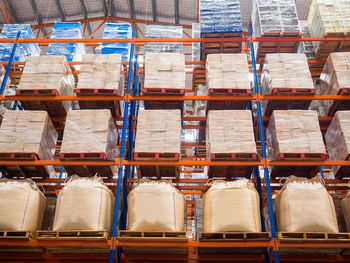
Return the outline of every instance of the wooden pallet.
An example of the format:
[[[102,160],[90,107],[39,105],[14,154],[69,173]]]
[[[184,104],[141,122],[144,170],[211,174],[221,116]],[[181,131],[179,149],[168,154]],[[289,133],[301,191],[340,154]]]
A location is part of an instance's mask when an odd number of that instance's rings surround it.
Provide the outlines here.
[[[49,173],[45,166],[26,166],[10,165],[6,165],[4,166],[0,166],[0,170],[4,177],[11,178],[27,178],[36,177],[45,178],[49,177]],[[9,153],[2,152],[1,154],[0,152],[0,160],[25,161],[32,161],[39,160],[38,154],[34,153],[21,153],[17,152]]]
[[[114,172],[115,166],[95,166],[91,165],[85,166],[74,166],[64,165],[64,168],[68,175],[71,176],[75,174],[82,177],[91,177],[97,175],[103,178],[112,178],[114,174]]]
[[[107,240],[109,239],[109,235],[108,231],[78,231],[70,230],[68,231],[36,231],[35,235],[35,239],[40,240],[83,240],[92,241],[103,240]]]
[[[338,179],[349,178],[350,176],[350,167],[348,166],[341,166],[337,172],[336,171],[335,178]],[[350,160],[350,155],[345,159],[346,160]]]
[[[201,60],[206,60],[206,56],[209,54],[224,53],[241,53],[242,49],[242,41],[232,42],[220,42],[214,41],[212,42],[203,42],[201,45]],[[222,39],[231,38],[241,38],[242,36],[242,32],[220,32],[216,33],[202,33],[200,37],[208,39],[213,38],[218,38]]]
[[[149,178],[155,178],[159,179],[164,178],[178,179],[180,174],[180,170],[178,166],[149,166],[143,165],[145,166],[136,166],[136,167],[138,178],[146,177]]]
[[[322,41],[317,49],[316,54],[315,52],[316,59],[320,60],[327,59],[330,53],[335,52],[346,52],[350,51],[350,41],[331,41],[333,42],[327,41]],[[331,33],[327,33],[323,34],[323,37],[329,38],[348,37],[349,37],[350,34],[347,32],[329,32]]]
[[[135,152],[134,155],[134,160],[145,161],[178,161],[180,158],[180,154],[178,153],[170,153],[146,152]]]
[[[183,231],[168,231],[164,232],[158,231],[137,231],[119,230],[117,238],[120,242],[188,242],[187,232]],[[147,253],[148,254],[166,253],[169,254],[188,254],[188,247],[160,247],[136,246],[138,247],[132,246],[133,247],[127,246],[122,246],[123,251],[126,255],[131,254]]]
[[[295,53],[298,49],[299,45],[299,41],[293,41],[289,42],[259,42],[257,45],[256,60],[262,60],[264,59],[266,54],[271,53]],[[299,32],[269,32],[265,33],[262,33],[261,36],[262,38],[267,37],[267,38],[274,37],[283,37],[298,38],[302,36],[303,35]]]
[[[107,160],[107,158],[106,153],[100,152],[94,153],[96,152],[90,152],[86,153],[60,153],[60,159],[63,160]]]
[[[334,116],[334,115],[337,111],[346,110],[350,110],[350,100],[335,100],[332,105],[328,112],[328,116]],[[338,95],[341,95],[350,96],[350,88],[344,88],[339,90]]]
[[[187,232],[185,231],[135,231],[123,230],[119,230],[117,235],[117,239],[121,241],[169,241],[174,242],[172,241],[181,242],[187,242],[188,240]]]
[[[219,179],[232,179],[230,178],[236,177],[251,178],[251,175],[253,171],[254,166],[210,166],[208,169],[208,178]]]
[[[255,153],[211,153],[210,156],[210,160],[213,161],[256,161],[257,159],[257,154]]]
[[[277,100],[272,100],[267,102],[267,104],[265,112],[265,116],[271,116],[273,110],[291,110],[295,109],[302,110],[307,110],[311,104],[311,100],[292,100],[288,101],[284,100],[279,101]],[[316,94],[314,89],[306,89],[284,88],[274,88],[271,93],[273,95],[282,96],[286,95],[293,96],[312,95]]]
[[[32,233],[29,231],[20,231],[4,230],[0,230],[0,240],[30,240],[32,237]]]
[[[239,110],[246,109],[248,104],[248,101],[244,100],[236,100],[238,101],[229,100],[217,101],[209,100],[207,103],[206,111],[213,110]],[[251,89],[209,89],[209,96],[251,96]]]
[[[207,152],[206,151],[206,146],[197,146],[199,147],[195,147],[195,150],[196,156],[206,156]]]
[[[144,101],[144,106],[146,110],[167,109],[180,109],[182,113],[183,111],[183,107],[184,101],[176,101],[171,100],[167,101]],[[154,88],[144,88],[143,91],[143,95],[146,96],[184,96],[186,90],[182,89],[176,89]]]
[[[183,96],[185,93],[185,89],[181,89],[165,88],[153,88],[149,87],[151,88],[143,88],[143,95],[146,96]]]
[[[298,177],[302,177],[311,178],[317,175],[320,168],[319,166],[273,166],[270,175],[272,179],[283,177],[289,177],[290,175],[294,175]],[[299,161],[303,162],[312,161],[322,161],[326,159],[326,155],[322,153],[315,153],[311,154],[307,153],[280,153],[278,156],[278,160],[285,161]]]
[[[196,70],[205,71],[202,73],[194,73],[192,79],[192,90],[194,90],[195,91],[198,85],[206,85],[206,80],[205,65],[196,65],[194,66],[194,70]]]
[[[257,233],[249,232],[215,232],[211,233],[199,233],[199,241],[202,242],[246,242],[250,241],[259,242],[266,242],[271,240],[270,233],[264,232],[255,232]],[[197,249],[198,254],[259,254],[264,253],[265,249],[264,247],[260,247],[250,248],[242,246],[242,247],[225,248],[221,247],[201,247]]]
[[[80,109],[108,109],[110,110],[113,117],[118,117],[122,116],[122,112],[120,104],[120,101],[116,101],[110,100],[112,101],[78,101]],[[76,89],[75,91],[77,96],[117,96],[118,94],[118,90],[114,89]]]

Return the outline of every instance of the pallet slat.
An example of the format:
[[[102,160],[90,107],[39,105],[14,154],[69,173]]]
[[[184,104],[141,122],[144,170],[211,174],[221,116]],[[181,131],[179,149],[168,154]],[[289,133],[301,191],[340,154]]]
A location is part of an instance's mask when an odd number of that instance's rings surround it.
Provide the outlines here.
[[[109,233],[106,231],[36,231],[35,235],[35,239],[40,240],[108,240],[109,238]]]

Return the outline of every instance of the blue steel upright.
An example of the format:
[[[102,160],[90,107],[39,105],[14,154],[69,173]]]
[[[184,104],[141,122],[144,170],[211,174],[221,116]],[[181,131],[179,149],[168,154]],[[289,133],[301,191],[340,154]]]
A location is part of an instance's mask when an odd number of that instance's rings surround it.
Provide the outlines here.
[[[264,176],[266,187],[266,191],[268,204],[268,208],[270,221],[271,234],[273,239],[276,240],[277,236],[276,227],[273,208],[271,188],[270,184],[268,167],[265,165],[267,165],[265,162],[264,171]],[[261,140],[262,155],[265,161],[267,157],[267,155],[265,140],[264,129],[262,115],[261,104],[258,98],[256,102],[257,106],[259,132]],[[254,85],[255,93],[259,96],[260,92],[259,89],[258,78],[256,69],[256,65],[254,47],[252,39],[252,31],[250,28],[249,33],[250,41],[249,45],[251,54],[252,66],[254,77]],[[279,257],[279,253],[276,249],[276,244],[274,244],[273,255],[274,253],[274,263],[280,263]]]
[[[109,263],[113,263],[115,259],[115,254],[116,250],[114,248],[115,243],[115,239],[117,235],[118,226],[118,222],[120,203],[120,198],[122,182],[123,173],[123,169],[120,164],[120,166],[118,169],[118,174],[116,190],[115,201],[113,221],[112,228],[112,248],[110,251]],[[127,99],[125,102],[123,119],[122,134],[121,138],[120,155],[120,160],[124,159],[124,153],[126,137],[128,120],[129,110],[129,103]],[[134,41],[135,34],[135,30],[133,30],[132,38],[132,42],[130,50],[128,73],[126,96],[130,95],[130,89],[132,77],[133,69],[133,60],[135,44]],[[120,262],[120,254],[118,254],[117,262]]]

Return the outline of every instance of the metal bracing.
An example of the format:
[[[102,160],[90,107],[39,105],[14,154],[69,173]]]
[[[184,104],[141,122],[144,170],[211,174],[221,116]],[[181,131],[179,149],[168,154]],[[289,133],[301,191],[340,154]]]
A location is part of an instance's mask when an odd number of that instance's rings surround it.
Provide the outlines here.
[[[130,17],[131,19],[135,19],[135,9],[134,0],[129,0]]]
[[[62,6],[60,2],[60,0],[55,0],[56,5],[60,15],[62,23],[63,22],[66,20],[62,7]]]
[[[15,11],[15,9],[13,5],[11,0],[3,0],[5,4],[6,2],[8,6],[11,13],[12,14],[10,14],[14,21],[14,23],[19,23],[19,20]]]
[[[38,24],[43,24],[43,22],[41,16],[38,11],[37,6],[35,2],[35,0],[30,0],[30,3],[34,13],[37,19]],[[43,34],[43,36],[46,36],[47,34],[46,30],[47,29],[43,28],[41,30]]]
[[[88,16],[84,0],[80,0],[81,7],[83,14],[84,18],[87,19],[88,19]],[[87,27],[89,35],[93,34],[92,33],[91,27],[90,23],[87,23]]]

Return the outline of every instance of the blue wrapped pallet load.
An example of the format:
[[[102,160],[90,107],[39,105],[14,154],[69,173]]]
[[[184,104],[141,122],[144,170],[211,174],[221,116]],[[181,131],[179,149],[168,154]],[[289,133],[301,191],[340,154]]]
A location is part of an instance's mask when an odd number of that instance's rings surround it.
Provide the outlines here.
[[[145,31],[145,37],[148,38],[183,38],[183,30],[182,26],[165,25],[161,25],[147,24]],[[156,42],[152,43],[148,42],[144,46],[144,53],[157,53],[161,52],[176,53],[183,53],[183,46],[182,42],[157,43]]]
[[[200,0],[200,33],[202,38],[226,38],[241,37],[243,31],[239,0]],[[220,42],[214,41],[212,42],[206,42],[202,43],[201,56],[202,61],[206,59],[207,54],[220,53],[241,53],[242,45],[242,41],[232,42]]]
[[[0,35],[0,38],[4,38],[15,39],[17,35],[18,31],[21,31],[20,39],[26,38],[30,38],[35,39],[34,35],[29,24],[5,24]],[[40,55],[40,51],[39,47],[37,43],[20,43],[16,49],[14,60],[17,61],[25,61],[27,56],[36,56]],[[11,54],[13,48],[13,44],[9,43],[0,43],[0,61],[8,61]]]
[[[239,0],[200,0],[200,19],[201,33],[222,33],[243,32],[242,23],[240,9],[240,4]]]
[[[81,61],[83,56],[86,52],[86,48],[84,43],[50,43],[48,47],[47,54],[49,56],[55,56],[62,55],[66,56],[67,61]],[[83,34],[81,26],[82,25],[78,22],[73,23],[65,22],[54,23],[53,32],[52,30],[51,39],[83,39]]]
[[[104,27],[104,31],[103,38],[106,39],[110,39],[114,38],[119,39],[130,39],[132,36],[132,31],[131,24],[129,23],[106,23]],[[129,52],[131,44],[129,43],[102,43],[102,47],[103,48],[99,47],[101,50],[101,54],[121,54],[123,62],[124,61],[128,61],[129,59]],[[97,48],[95,53],[100,53]]]

